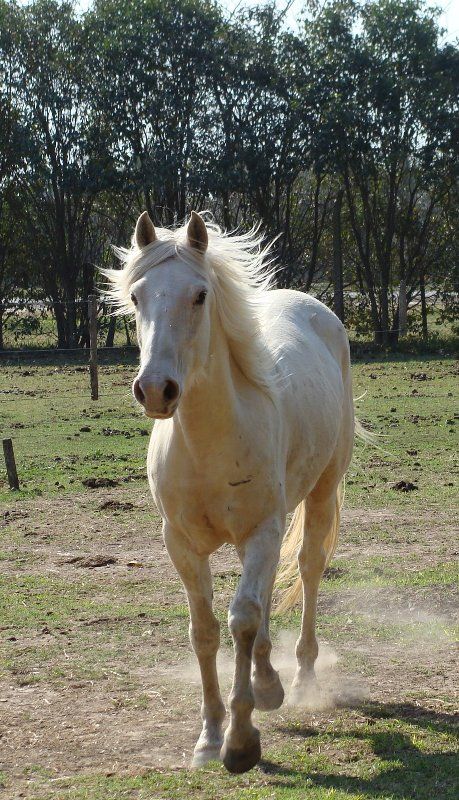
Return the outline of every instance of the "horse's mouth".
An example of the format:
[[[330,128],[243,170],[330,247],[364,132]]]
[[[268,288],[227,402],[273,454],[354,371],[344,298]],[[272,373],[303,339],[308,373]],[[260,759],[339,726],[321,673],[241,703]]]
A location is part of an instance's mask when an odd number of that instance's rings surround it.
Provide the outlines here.
[[[170,410],[162,412],[157,412],[149,411],[148,409],[144,409],[145,415],[151,419],[157,419],[161,420],[170,419],[174,414],[177,408],[177,404],[175,404]]]

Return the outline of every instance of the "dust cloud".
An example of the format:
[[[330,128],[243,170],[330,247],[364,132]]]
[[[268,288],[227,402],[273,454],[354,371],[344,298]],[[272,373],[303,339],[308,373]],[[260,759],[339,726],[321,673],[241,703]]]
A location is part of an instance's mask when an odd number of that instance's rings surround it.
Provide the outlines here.
[[[281,630],[276,639],[273,649],[273,664],[279,673],[286,692],[286,701],[289,706],[305,708],[310,711],[322,711],[342,706],[355,705],[368,697],[369,692],[367,687],[360,678],[343,674],[338,665],[339,659],[335,650],[325,641],[319,641],[319,651],[315,666],[317,680],[309,685],[308,689],[300,692],[289,690],[295,674],[296,666],[295,648],[297,635],[293,630]]]
[[[279,672],[286,696],[285,703],[290,706],[304,708],[310,711],[324,711],[339,707],[354,707],[370,697],[370,684],[375,684],[372,678],[366,679],[362,672],[369,666],[369,674],[378,673],[390,662],[411,664],[417,662],[428,664],[436,662],[438,645],[448,645],[454,642],[454,610],[446,606],[444,598],[438,598],[436,607],[424,598],[407,596],[406,592],[393,588],[368,587],[364,589],[348,591],[335,600],[334,613],[338,612],[347,630],[347,640],[340,645],[345,663],[355,653],[357,666],[342,665],[335,649],[325,641],[319,641],[319,652],[315,667],[317,680],[302,692],[290,690],[296,669],[295,645],[298,632],[291,630],[279,630],[273,639],[272,664]],[[173,667],[168,667],[164,674],[180,683],[201,687],[200,669],[191,651],[188,657]],[[232,648],[224,647],[218,652],[217,663],[223,697],[228,693],[232,681],[234,661]]]
[[[343,675],[340,671],[335,669],[338,662],[338,656],[332,647],[325,642],[319,643],[319,652],[315,667],[317,680],[301,698],[295,697],[289,692],[296,668],[295,646],[296,640],[296,633],[290,630],[281,630],[273,641],[272,664],[279,673],[286,694],[286,704],[319,711],[334,708],[338,706],[356,704],[368,696],[368,690],[359,679]],[[197,660],[191,653],[189,658],[177,665],[168,668],[167,673],[168,677],[183,683],[200,687],[201,679]],[[225,648],[220,648],[217,658],[217,665],[221,689],[223,694],[227,693],[231,686],[234,668],[234,658],[232,650]]]

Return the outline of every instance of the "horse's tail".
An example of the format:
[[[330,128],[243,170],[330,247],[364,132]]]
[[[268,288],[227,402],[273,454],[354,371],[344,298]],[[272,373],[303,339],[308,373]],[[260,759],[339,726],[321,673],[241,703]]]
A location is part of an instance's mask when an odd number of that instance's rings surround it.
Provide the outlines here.
[[[280,570],[276,582],[281,587],[281,599],[275,610],[279,613],[289,610],[297,603],[302,593],[302,581],[299,575],[292,581],[297,571],[297,556],[302,543],[305,529],[306,506],[307,500],[303,499],[295,510],[290,525],[282,545],[280,559]],[[326,555],[325,568],[329,565],[337,546],[340,521],[340,514],[344,499],[344,476],[336,491],[334,518],[329,532],[324,542],[324,547]]]
[[[357,417],[354,417],[354,431],[356,438],[360,439],[366,443],[375,446],[377,446],[378,435],[371,431],[365,428]]]

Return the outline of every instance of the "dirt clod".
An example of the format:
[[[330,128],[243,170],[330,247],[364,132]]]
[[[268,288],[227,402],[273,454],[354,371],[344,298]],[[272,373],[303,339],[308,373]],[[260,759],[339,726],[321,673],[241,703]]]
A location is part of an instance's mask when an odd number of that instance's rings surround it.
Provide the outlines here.
[[[95,555],[91,556],[77,556],[61,561],[60,564],[73,564],[77,567],[86,568],[96,568],[111,565],[117,563],[117,559],[112,556]]]
[[[424,372],[419,372],[421,373],[411,373],[410,378],[413,380],[423,381],[432,380],[433,378],[429,376]]]
[[[117,480],[105,477],[92,477],[82,481],[83,485],[89,488],[99,488],[114,487],[119,485],[119,482]]]
[[[401,480],[391,485],[391,488],[395,490],[405,492],[409,492],[418,489],[418,486],[410,481]]]
[[[323,574],[323,579],[333,579],[341,577],[346,574],[346,570],[344,568],[332,566],[326,568]]]
[[[134,509],[134,504],[130,502],[122,502],[115,500],[107,500],[101,504],[98,508],[99,511],[110,510],[128,511]]]

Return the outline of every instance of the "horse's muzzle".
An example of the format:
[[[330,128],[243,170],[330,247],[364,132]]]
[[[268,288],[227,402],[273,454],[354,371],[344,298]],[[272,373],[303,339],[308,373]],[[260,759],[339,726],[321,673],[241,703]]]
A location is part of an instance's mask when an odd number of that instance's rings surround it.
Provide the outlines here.
[[[173,378],[167,378],[158,382],[138,377],[134,380],[133,387],[133,394],[136,400],[144,407],[145,413],[149,418],[162,419],[170,418],[176,410],[181,393],[179,384]]]

